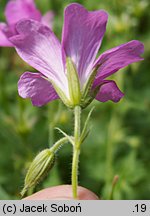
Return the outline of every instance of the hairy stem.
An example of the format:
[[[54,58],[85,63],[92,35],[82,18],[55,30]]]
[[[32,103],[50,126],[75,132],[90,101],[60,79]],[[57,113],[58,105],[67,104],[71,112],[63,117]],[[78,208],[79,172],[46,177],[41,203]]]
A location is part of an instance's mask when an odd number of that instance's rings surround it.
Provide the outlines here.
[[[78,178],[78,165],[80,150],[78,149],[75,148],[77,147],[74,147],[73,152],[72,168],[72,188],[73,198],[76,199],[77,199],[77,194]]]
[[[54,152],[58,151],[61,146],[67,142],[68,142],[68,138],[66,137],[64,137],[62,138],[53,145],[50,149],[53,153]]]
[[[74,125],[74,131],[75,145],[77,145],[80,137],[80,122],[81,114],[81,110],[80,106],[76,106],[74,110],[74,122],[75,120]]]
[[[78,165],[80,150],[80,124],[81,112],[81,108],[80,106],[76,106],[74,110],[74,140],[73,154],[72,169],[72,188],[73,198],[76,199],[77,199],[77,194],[78,178]]]

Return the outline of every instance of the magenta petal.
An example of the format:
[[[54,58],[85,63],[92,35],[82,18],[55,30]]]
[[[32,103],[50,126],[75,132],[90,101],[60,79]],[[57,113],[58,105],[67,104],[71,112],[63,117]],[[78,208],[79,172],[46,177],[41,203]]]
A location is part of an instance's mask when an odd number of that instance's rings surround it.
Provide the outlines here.
[[[10,0],[7,4],[6,8],[5,9],[5,14],[7,22],[11,25],[16,23],[20,20],[24,18],[28,18],[33,19],[39,21],[41,20],[41,14],[39,10],[38,11],[35,5],[34,0]]]
[[[104,34],[106,29],[106,25],[107,19],[108,17],[106,12],[101,10],[92,12],[87,11],[84,7],[79,4],[75,3],[73,3],[68,6],[65,10],[64,19],[64,23],[62,39],[62,45],[65,51],[67,56],[71,57],[75,64],[77,68],[80,78],[81,83],[83,84],[86,80],[90,73],[97,54],[99,48]]]
[[[120,100],[124,95],[119,89],[116,84],[115,82],[110,80],[111,81],[103,81],[103,83],[102,83],[99,91],[97,95],[96,96],[96,100],[98,100],[102,102],[106,102],[106,101],[110,100],[114,102],[119,102]]]
[[[8,26],[4,23],[0,23],[0,46],[8,47],[12,47],[14,45],[12,44],[11,44],[9,40],[7,38],[3,31],[4,31],[4,29]]]
[[[34,106],[41,106],[51,101],[59,98],[53,87],[50,82],[43,78],[42,74],[38,73],[25,72],[20,78],[19,82],[18,83],[18,91],[20,96],[24,98],[30,98]]]
[[[52,31],[47,27],[38,22],[31,20],[22,20],[17,24],[16,29],[18,33],[18,35],[16,35],[10,38],[10,40],[14,45],[15,46],[17,51],[21,58],[29,64],[51,80],[55,82],[64,92],[67,85],[67,81],[66,76],[64,72],[64,67],[62,59],[61,47],[60,43]]]
[[[45,25],[52,29],[53,29],[54,15],[55,14],[51,11],[48,11],[42,18],[41,22]]]
[[[95,66],[98,66],[99,64],[99,69],[95,80],[94,85],[98,85],[100,81],[111,75],[120,69],[130,64],[144,59],[139,56],[144,52],[144,47],[142,43],[136,40],[134,40],[116,47],[105,52],[98,58],[95,64]]]

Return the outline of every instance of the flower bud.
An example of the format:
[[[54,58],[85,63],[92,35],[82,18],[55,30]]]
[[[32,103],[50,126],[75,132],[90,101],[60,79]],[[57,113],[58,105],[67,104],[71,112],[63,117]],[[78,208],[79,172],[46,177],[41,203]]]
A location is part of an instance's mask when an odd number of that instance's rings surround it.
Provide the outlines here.
[[[25,181],[23,190],[21,192],[22,197],[30,187],[35,186],[46,176],[49,170],[53,167],[54,163],[55,157],[54,153],[49,150],[51,149],[46,149],[42,151],[41,151],[34,159],[29,168],[25,178]]]

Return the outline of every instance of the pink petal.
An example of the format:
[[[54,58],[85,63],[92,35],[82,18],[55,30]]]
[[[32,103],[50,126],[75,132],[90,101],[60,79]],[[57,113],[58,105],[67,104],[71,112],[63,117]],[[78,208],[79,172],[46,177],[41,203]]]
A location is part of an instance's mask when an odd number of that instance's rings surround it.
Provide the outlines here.
[[[13,46],[7,38],[3,31],[4,31],[4,29],[8,26],[4,23],[0,23],[0,46],[8,47],[12,47]]]
[[[52,29],[53,29],[54,15],[55,14],[51,11],[48,11],[42,18],[41,22],[45,25]]]
[[[103,83],[102,83],[99,91],[97,95],[96,96],[96,100],[98,100],[102,102],[106,102],[106,101],[110,100],[114,102],[119,102],[120,100],[124,95],[119,89],[116,84],[115,82],[110,80],[111,81],[103,81]]]
[[[16,27],[18,34],[9,39],[14,45],[20,57],[30,65],[39,71],[45,76],[47,77],[61,88],[62,90],[67,91],[67,80],[66,76],[64,72],[64,67],[62,59],[61,47],[60,43],[52,31],[47,27],[43,25],[38,22],[31,20],[23,20],[18,23]]]
[[[71,4],[65,9],[63,33],[62,38],[62,45],[65,51],[67,56],[71,57],[77,68],[79,75],[81,83],[84,84],[91,71],[94,62],[99,48],[101,44],[103,36],[105,32],[107,19],[108,17],[106,12],[101,10],[92,12],[87,11],[84,7],[79,4],[75,3]]]
[[[39,10],[38,11],[35,5],[34,0],[10,0],[7,4],[6,8],[5,9],[5,13],[6,19],[9,25],[11,25],[16,23],[20,20],[24,18],[28,18],[33,19],[39,21],[41,20],[41,14]]]
[[[111,75],[120,69],[130,64],[144,59],[139,56],[144,52],[144,47],[142,43],[136,40],[134,40],[116,47],[105,52],[98,58],[95,64],[95,66],[98,66],[99,64],[99,69],[95,80],[94,85],[95,86],[99,85],[99,82],[107,77]]]
[[[42,75],[43,74],[37,73],[25,72],[20,78],[19,82],[18,83],[18,91],[20,96],[24,98],[30,98],[34,106],[41,106],[51,101],[59,98],[53,87]]]

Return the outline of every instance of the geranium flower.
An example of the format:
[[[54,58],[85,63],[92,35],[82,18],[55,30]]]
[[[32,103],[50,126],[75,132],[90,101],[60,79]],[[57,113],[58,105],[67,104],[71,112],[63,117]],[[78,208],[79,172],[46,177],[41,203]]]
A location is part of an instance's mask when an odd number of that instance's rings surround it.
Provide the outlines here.
[[[91,12],[87,11],[84,7],[76,3],[72,3],[65,9],[63,30],[62,37],[62,44],[60,42],[51,30],[40,23],[32,20],[24,20],[18,23],[16,26],[17,35],[9,39],[14,45],[20,57],[30,65],[41,73],[25,72],[20,78],[18,85],[19,95],[24,98],[30,98],[34,106],[41,106],[60,97],[63,101],[71,106],[80,105],[81,103],[84,107],[86,99],[90,100],[95,98],[100,101],[103,102],[110,100],[117,102],[122,98],[124,94],[119,89],[114,81],[105,79],[120,69],[132,63],[143,59],[139,56],[144,52],[144,47],[142,43],[136,40],[134,40],[116,47],[105,52],[96,59],[97,54],[99,49],[106,29],[106,25],[108,16],[106,12],[102,10]],[[75,101],[71,100],[78,95]]]
[[[53,12],[49,11],[43,17],[40,12],[36,7],[34,1],[35,0],[10,0],[7,4],[5,10],[5,15],[7,23],[4,23],[0,22],[0,46],[9,47],[13,46],[11,42],[6,38],[12,36],[16,34],[15,28],[15,24],[20,20],[24,18],[27,18],[32,19],[38,21],[51,28],[52,28],[53,20]]]

